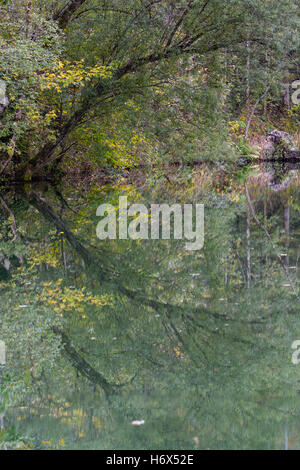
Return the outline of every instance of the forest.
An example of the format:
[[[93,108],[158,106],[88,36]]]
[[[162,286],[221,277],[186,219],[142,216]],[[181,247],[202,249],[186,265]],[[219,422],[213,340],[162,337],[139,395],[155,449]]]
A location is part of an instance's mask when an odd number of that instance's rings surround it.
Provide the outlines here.
[[[162,1],[103,1],[93,0],[61,2],[17,1],[1,1],[1,56],[0,75],[5,87],[1,116],[1,176],[7,180],[27,181],[64,176],[67,169],[89,165],[96,168],[125,167],[166,162],[199,161],[223,161],[257,153],[257,138],[276,127],[296,133],[299,122],[299,98],[291,83],[299,81],[299,4],[295,1]]]
[[[300,57],[300,3],[296,0],[0,0],[0,450],[250,450],[300,449],[300,396],[297,345],[300,339]],[[176,223],[167,237],[166,220],[160,220],[162,237],[141,236],[141,224],[129,210],[135,237],[99,237],[99,214],[114,213],[114,224],[123,219],[120,201],[126,198],[130,207],[204,206],[204,242],[197,250],[188,251],[176,231]],[[190,231],[198,229],[197,220],[192,220]]]

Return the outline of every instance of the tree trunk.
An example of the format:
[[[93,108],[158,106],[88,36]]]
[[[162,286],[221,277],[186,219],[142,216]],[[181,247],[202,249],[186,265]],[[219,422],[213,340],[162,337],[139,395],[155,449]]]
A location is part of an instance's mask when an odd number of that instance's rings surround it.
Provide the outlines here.
[[[58,11],[54,14],[53,19],[59,23],[60,28],[65,29],[74,13],[84,4],[86,0],[70,0],[62,9]]]

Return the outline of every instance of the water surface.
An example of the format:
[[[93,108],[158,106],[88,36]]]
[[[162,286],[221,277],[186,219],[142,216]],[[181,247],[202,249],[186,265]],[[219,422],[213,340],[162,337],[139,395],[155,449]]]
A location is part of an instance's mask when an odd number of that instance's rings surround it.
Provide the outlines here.
[[[47,184],[1,189],[0,270],[0,337],[7,345],[7,365],[1,371],[2,417],[1,446],[49,449],[268,449],[299,448],[300,415],[299,388],[299,366],[292,364],[292,342],[300,338],[299,270],[300,206],[298,173],[296,167],[258,168],[229,174],[199,169],[186,175],[179,167],[172,176],[153,175],[147,179],[125,179],[116,183],[52,187]],[[101,241],[96,238],[97,208],[102,202],[117,205],[120,195],[126,195],[131,203],[205,203],[205,245],[202,251],[187,252],[183,241],[125,241]],[[250,200],[245,196],[245,183]]]

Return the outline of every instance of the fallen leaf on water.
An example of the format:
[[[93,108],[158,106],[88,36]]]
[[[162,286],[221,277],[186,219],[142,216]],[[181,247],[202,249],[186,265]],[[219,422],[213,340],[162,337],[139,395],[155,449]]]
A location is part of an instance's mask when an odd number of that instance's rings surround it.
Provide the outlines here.
[[[134,426],[140,426],[145,424],[145,421],[143,420],[141,421],[133,421],[132,424]]]

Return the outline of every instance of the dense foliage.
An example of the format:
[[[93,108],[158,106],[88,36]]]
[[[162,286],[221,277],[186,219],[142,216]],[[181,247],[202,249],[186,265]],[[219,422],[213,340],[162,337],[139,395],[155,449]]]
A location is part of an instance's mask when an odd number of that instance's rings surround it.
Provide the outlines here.
[[[0,332],[0,339],[6,343],[7,365],[0,368],[0,448],[53,449],[215,449],[299,447],[299,372],[291,360],[293,341],[299,338],[299,179],[291,162],[256,165],[264,135],[275,127],[299,137],[299,103],[292,102],[293,82],[299,80],[300,2],[291,0],[0,0]],[[96,235],[98,205],[107,202],[117,208],[122,194],[132,203],[203,203],[205,207],[205,246],[200,252],[188,252],[179,240],[136,240],[100,241]]]
[[[94,0],[60,2],[37,0],[7,0],[1,6],[0,44],[1,52],[0,79],[6,82],[9,104],[1,114],[1,129],[0,144],[2,173],[21,179],[39,178],[45,174],[50,175],[53,164],[57,175],[57,164],[64,160],[68,166],[80,161],[91,161],[97,166],[131,166],[137,163],[148,163],[167,160],[223,160],[233,156],[238,142],[231,138],[230,128],[244,130],[253,105],[258,116],[284,110],[283,102],[284,90],[289,91],[289,100],[285,104],[295,122],[290,97],[292,90],[289,85],[298,78],[299,30],[299,3],[291,0],[270,1],[170,0],[151,1],[147,0],[114,1]],[[244,114],[244,121],[238,119]]]

